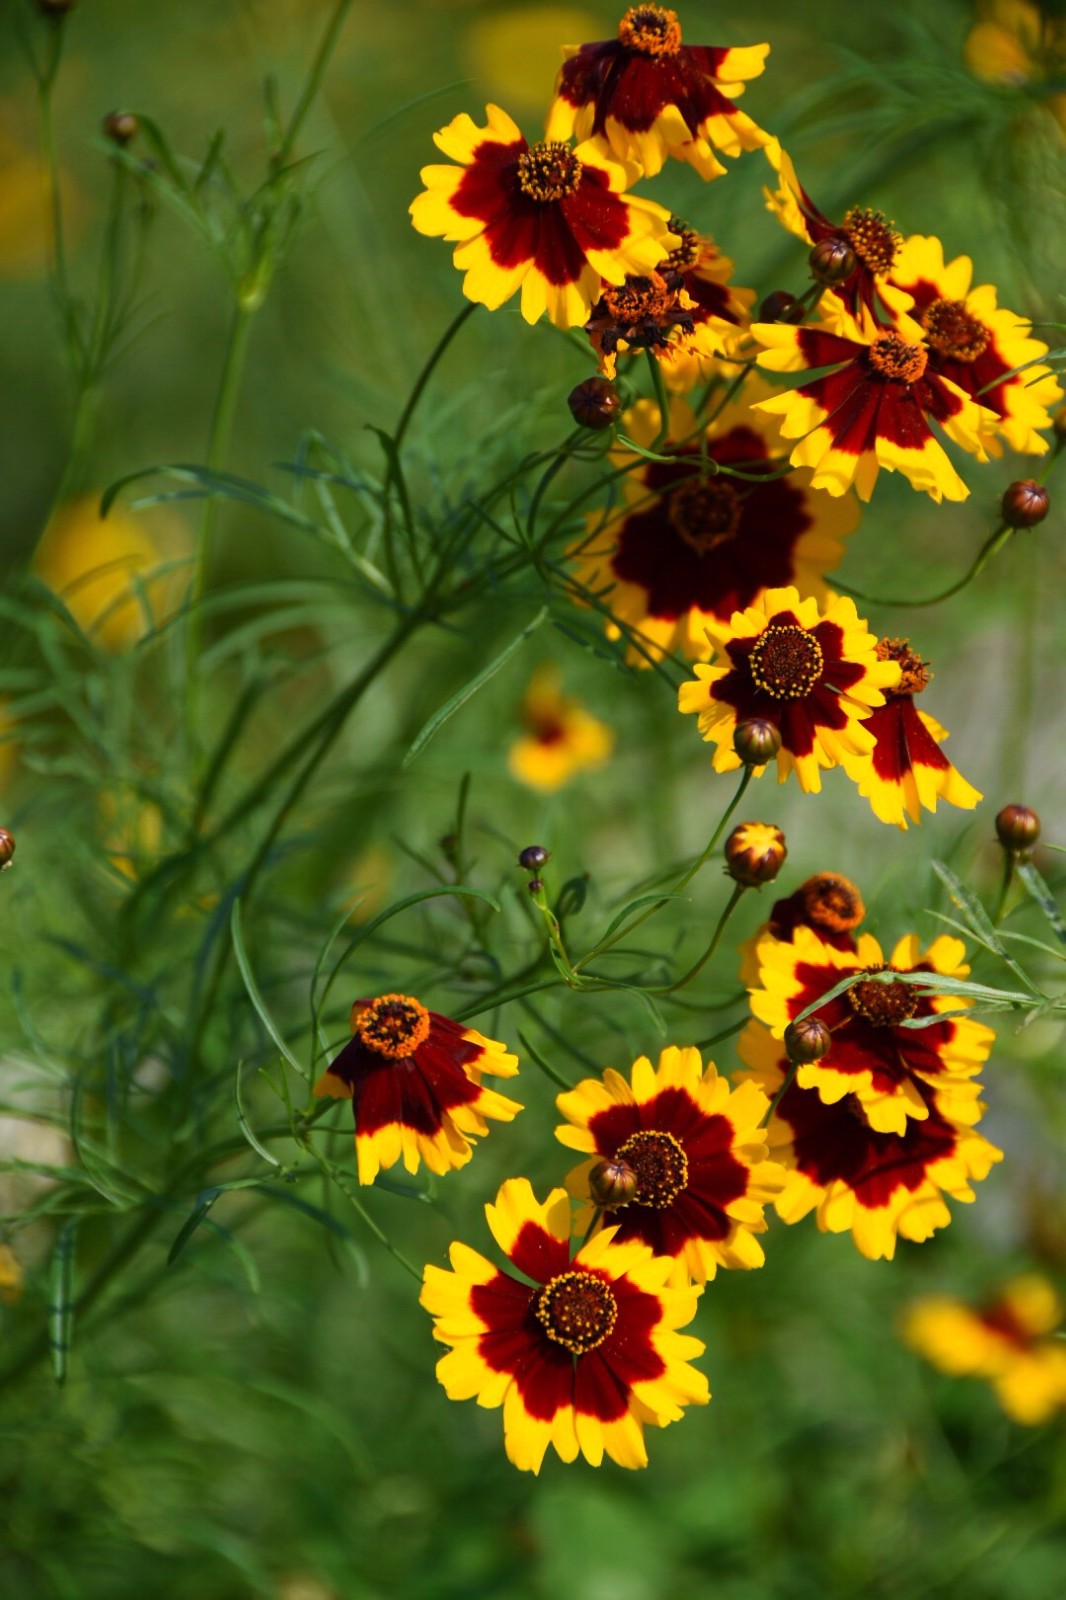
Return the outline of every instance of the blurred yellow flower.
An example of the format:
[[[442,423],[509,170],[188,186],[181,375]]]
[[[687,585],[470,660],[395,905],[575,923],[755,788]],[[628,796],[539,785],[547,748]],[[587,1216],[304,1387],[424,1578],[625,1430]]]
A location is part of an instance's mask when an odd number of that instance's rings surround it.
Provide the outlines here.
[[[99,813],[103,831],[103,848],[112,866],[126,878],[137,879],[145,866],[154,862],[159,856],[163,832],[163,814],[159,804],[144,799],[130,786],[123,785],[102,793],[99,799]]]
[[[16,726],[15,719],[11,716],[7,700],[0,699],[0,790],[4,789],[12,776],[17,761],[17,742],[14,736]]]
[[[34,275],[42,271],[48,260],[51,247],[48,176],[46,167],[38,155],[27,149],[10,127],[15,115],[10,105],[0,104],[0,276],[12,278]],[[64,176],[62,183],[64,233],[68,245],[82,232],[86,210],[84,200]]]
[[[21,1297],[23,1286],[23,1274],[21,1265],[14,1253],[7,1245],[0,1243],[0,1301],[13,1305]]]
[[[978,0],[977,21],[966,39],[962,55],[966,66],[978,79],[1008,87],[1020,88],[1062,76],[1066,67],[1066,19],[1049,17],[1033,0]],[[1066,129],[1066,93],[1051,93],[1046,98],[1047,108]]]
[[[511,745],[508,762],[512,775],[530,787],[546,793],[559,789],[580,771],[598,769],[606,763],[614,747],[615,735],[609,726],[595,718],[575,699],[561,694],[561,674],[552,666],[541,666],[533,675],[522,702],[522,718],[526,732]]]
[[[472,75],[481,81],[485,98],[515,106],[519,110],[541,111],[546,105],[555,79],[563,60],[563,45],[577,39],[598,37],[603,28],[594,14],[571,6],[531,5],[487,15],[471,23],[466,42],[466,58]]]
[[[116,505],[105,520],[99,514],[100,495],[94,492],[78,497],[59,508],[47,528],[33,562],[36,575],[59,596],[79,626],[103,648],[117,652],[134,643],[148,631],[149,618],[144,599],[157,619],[169,585],[160,576],[151,576],[163,561],[163,551],[141,517]],[[173,545],[172,523],[159,525],[165,542]],[[143,583],[143,596],[137,592]]]

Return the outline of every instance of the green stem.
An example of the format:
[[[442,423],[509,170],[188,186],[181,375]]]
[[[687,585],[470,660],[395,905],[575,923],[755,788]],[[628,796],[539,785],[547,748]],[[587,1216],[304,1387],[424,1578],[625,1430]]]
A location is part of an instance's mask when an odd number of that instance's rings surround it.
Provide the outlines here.
[[[920,598],[892,598],[872,597],[836,579],[835,586],[850,596],[866,603],[885,607],[908,608],[926,607],[939,604],[957,594],[976,578],[987,564],[1010,539],[1014,530],[1003,524],[988,537],[965,575],[954,584],[932,596]]]
[[[781,1101],[794,1081],[798,1070],[798,1064],[791,1061],[782,1083],[772,1098],[766,1112],[760,1122],[759,1126],[769,1125]]]
[[[685,987],[702,969],[714,954],[720,942],[722,934],[729,919],[744,893],[747,886],[735,882],[732,894],[721,914],[709,944],[703,953],[695,963],[682,977],[671,984],[651,987],[644,992],[660,994],[669,994]]]
[[[311,69],[278,150],[274,154],[272,164],[276,171],[283,167],[287,161],[304,122],[317,95],[341,30],[353,0],[339,0],[326,29]]]
[[[652,451],[657,451],[665,440],[669,432],[670,420],[669,400],[660,363],[652,350],[648,348],[646,355],[651,376],[656,401],[659,411],[659,428],[651,446]]]
[[[206,453],[206,465],[211,472],[222,471],[228,458],[232,429],[242,381],[250,333],[255,309],[238,300],[234,307],[221,377],[213,414]],[[217,497],[210,495],[205,502],[201,518],[191,603],[194,608],[204,593],[218,511]],[[193,611],[190,615],[190,635],[194,642],[192,657],[198,656],[200,628]]]
[[[477,302],[465,306],[454,318],[439,340],[424,364],[399,418],[393,438],[395,447],[398,452],[421,397],[440,360],[455,337],[469,318],[478,308]]]
[[[998,926],[1003,919],[1014,876],[1015,859],[1012,851],[1005,849],[1003,868],[1000,887],[992,917],[994,925]]]

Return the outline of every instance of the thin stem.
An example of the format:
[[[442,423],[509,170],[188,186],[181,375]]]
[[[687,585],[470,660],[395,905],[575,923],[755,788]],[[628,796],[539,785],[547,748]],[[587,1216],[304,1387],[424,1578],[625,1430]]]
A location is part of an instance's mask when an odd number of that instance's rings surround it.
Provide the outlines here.
[[[219,472],[226,463],[243,374],[254,309],[239,300],[234,308],[219,387],[211,423],[206,455],[206,465],[211,472]],[[206,500],[201,518],[191,603],[194,607],[204,593],[212,542],[218,514],[218,499],[212,495]],[[190,634],[195,640],[194,657],[198,652],[200,627],[190,614]]]
[[[794,1082],[798,1069],[798,1063],[790,1062],[787,1072],[779,1088],[771,1100],[766,1112],[760,1122],[759,1126],[769,1125],[781,1101]]]
[[[603,1215],[603,1207],[594,1207],[592,1218],[581,1240],[578,1250],[575,1254],[580,1254],[580,1250],[589,1242],[600,1223]]]
[[[703,1050],[707,1049],[736,1035],[746,1027],[748,1020],[748,1016],[743,1016],[728,1027],[708,1037],[697,1042],[696,1048]]]
[[[720,916],[710,942],[704,952],[695,963],[682,977],[671,984],[651,987],[644,992],[660,994],[668,994],[685,987],[700,971],[713,956],[720,942],[722,934],[729,919],[744,893],[747,886],[735,882],[731,896]]]
[[[1009,540],[1014,530],[1002,524],[987,538],[971,566],[962,578],[944,590],[932,596],[920,598],[895,598],[873,597],[836,579],[835,586],[852,597],[870,604],[888,607],[907,608],[927,607],[941,603],[957,594],[976,578],[987,564]]]
[[[52,244],[54,277],[63,313],[65,329],[69,337],[71,330],[71,308],[66,259],[60,178],[53,120],[53,90],[60,64],[65,28],[60,24],[50,27],[49,52],[47,62],[39,80],[39,97],[41,140],[47,175],[47,221]]]
[[[1002,876],[998,895],[992,918],[994,925],[998,926],[1003,919],[1009,895],[1014,880],[1015,857],[1011,850],[1005,848]]]
[[[438,364],[452,341],[469,318],[479,308],[476,302],[467,305],[457,314],[436,344],[421,371],[402,411],[393,436],[394,445],[398,452],[421,397]]]
[[[659,361],[651,349],[647,349],[646,354],[656,400],[659,411],[659,426],[656,436],[651,445],[651,449],[657,451],[665,440],[669,431],[670,421],[670,411],[668,398],[661,366]]]
[[[304,122],[317,95],[341,30],[353,0],[339,0],[328,24],[311,69],[280,145],[273,157],[273,165],[276,171],[283,167],[287,161]]]

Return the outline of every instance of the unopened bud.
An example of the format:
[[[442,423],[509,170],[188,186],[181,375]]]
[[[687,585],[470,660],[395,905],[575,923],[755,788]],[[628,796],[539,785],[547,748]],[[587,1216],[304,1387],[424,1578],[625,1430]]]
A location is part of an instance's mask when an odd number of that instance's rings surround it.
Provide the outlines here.
[[[139,130],[139,122],[134,113],[116,110],[107,114],[102,121],[102,131],[104,135],[120,146],[125,146],[135,137]]]
[[[809,253],[808,260],[812,276],[820,283],[829,286],[839,285],[852,275],[858,264],[855,252],[845,239],[833,236],[820,240]]]
[[[530,845],[522,849],[518,856],[518,863],[524,870],[535,871],[544,866],[550,858],[550,852],[544,847],[540,845]]]
[[[0,870],[7,868],[11,863],[15,850],[15,837],[7,830],[0,827]]]
[[[36,0],[37,9],[43,14],[53,17],[61,17],[73,10],[77,0]]]
[[[724,852],[728,871],[737,883],[745,887],[757,887],[770,882],[776,878],[787,856],[785,837],[777,826],[750,821],[735,828],[726,841]]]
[[[995,819],[996,832],[1001,844],[1014,855],[1027,856],[1039,839],[1041,828],[1039,816],[1029,807],[1019,804],[1010,804],[1001,809]]]
[[[1007,526],[1016,529],[1028,529],[1036,526],[1047,517],[1050,506],[1050,500],[1046,488],[1032,479],[1013,482],[1003,494],[1001,505],[1003,519]]]
[[[621,408],[621,397],[613,384],[603,377],[592,377],[577,385],[568,395],[568,405],[574,419],[579,425],[600,432],[611,426],[617,418]]]
[[[792,310],[797,304],[797,298],[789,292],[784,290],[771,291],[762,301],[759,310],[759,320],[766,322],[787,321]]]
[[[545,887],[543,880],[538,877],[532,877],[527,884],[527,890],[533,896],[539,895],[544,891]]]
[[[789,1024],[784,1031],[784,1044],[789,1061],[796,1065],[810,1064],[816,1062],[828,1053],[832,1042],[829,1028],[816,1017],[812,1016],[801,1021]]]
[[[607,1209],[618,1209],[632,1202],[636,1197],[639,1186],[637,1174],[631,1166],[623,1160],[601,1160],[591,1168],[588,1175],[590,1195],[596,1206]]]
[[[733,739],[734,750],[746,766],[762,766],[775,758],[781,749],[782,739],[780,731],[774,723],[760,718],[749,718],[738,723],[735,729]]]

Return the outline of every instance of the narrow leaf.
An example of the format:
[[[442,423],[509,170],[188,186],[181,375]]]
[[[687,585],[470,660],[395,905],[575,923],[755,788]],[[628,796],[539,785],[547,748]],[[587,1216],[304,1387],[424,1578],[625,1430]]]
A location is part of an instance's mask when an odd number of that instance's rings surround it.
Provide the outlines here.
[[[1016,865],[1016,871],[1031,897],[1040,908],[1060,942],[1066,943],[1066,924],[1049,887],[1043,877],[1032,862],[1021,862]]]
[[[218,1188],[210,1188],[202,1191],[195,1202],[192,1212],[173,1241],[167,1257],[167,1266],[173,1265],[180,1255],[188,1241],[203,1222],[218,1199],[221,1192]]]
[[[53,1254],[51,1272],[48,1340],[53,1375],[57,1385],[62,1387],[66,1380],[73,1325],[73,1293],[76,1239],[78,1219],[71,1219],[60,1229]]]
[[[932,868],[947,891],[952,902],[960,911],[975,937],[988,949],[996,954],[1010,969],[1021,982],[1034,991],[1038,992],[1024,970],[1003,945],[987,912],[975,893],[942,861],[933,859]]]
[[[302,1078],[306,1076],[303,1068],[283,1038],[265,1005],[254,978],[244,945],[241,923],[240,899],[236,899],[233,904],[230,921],[231,935],[238,966],[249,997],[267,1032],[284,1058]]]
[[[471,679],[431,716],[416,736],[401,763],[401,767],[405,769],[414,761],[441,726],[457,712],[493,678],[522,647],[525,642],[543,623],[549,615],[549,609],[546,605],[494,660]]]

